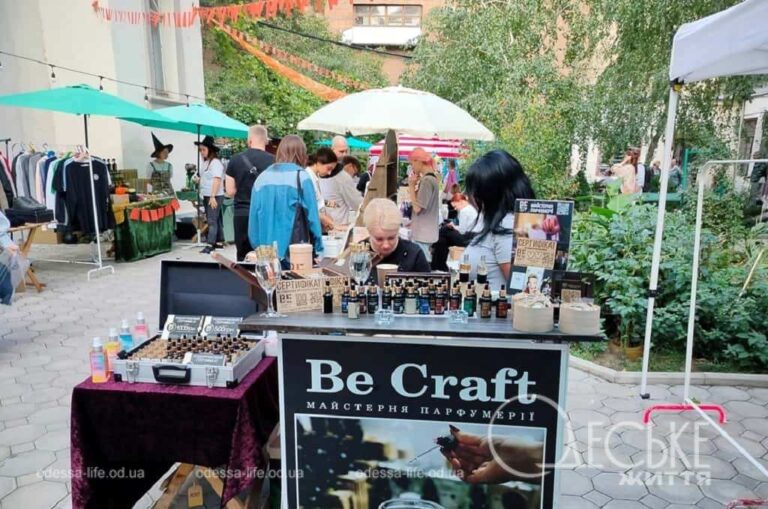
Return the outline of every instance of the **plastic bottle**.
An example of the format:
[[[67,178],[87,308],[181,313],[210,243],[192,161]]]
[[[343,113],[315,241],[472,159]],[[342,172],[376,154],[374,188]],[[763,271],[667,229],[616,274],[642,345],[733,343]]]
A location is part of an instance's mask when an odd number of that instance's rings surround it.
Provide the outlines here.
[[[99,337],[94,337],[93,339],[92,348],[89,355],[90,359],[91,379],[93,383],[104,383],[108,381],[107,362],[107,358],[103,348],[101,338]]]
[[[107,358],[107,370],[110,374],[114,372],[114,362],[121,348],[121,343],[116,328],[110,328],[108,340],[104,347]]]
[[[120,332],[119,337],[121,344],[122,349],[126,351],[130,350],[134,347],[134,342],[130,327],[127,319],[122,319]]]
[[[144,316],[143,312],[139,311],[137,314],[133,337],[137,343],[141,344],[149,339],[149,329]]]

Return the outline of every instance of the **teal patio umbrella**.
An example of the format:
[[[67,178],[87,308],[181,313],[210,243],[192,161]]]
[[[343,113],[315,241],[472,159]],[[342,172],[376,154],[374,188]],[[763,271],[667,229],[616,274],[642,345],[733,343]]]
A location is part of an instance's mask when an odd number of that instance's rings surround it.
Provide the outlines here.
[[[247,138],[249,129],[247,125],[229,117],[221,112],[204,104],[192,103],[188,105],[182,105],[155,110],[165,120],[150,120],[138,122],[145,126],[197,134],[197,142],[201,141],[201,135],[208,135],[214,137]],[[198,173],[200,166],[200,156],[198,151],[197,162]],[[201,233],[198,227],[198,241],[196,245],[200,245]],[[202,202],[199,192],[198,184],[198,203]],[[200,224],[199,211],[198,205],[198,225]]]
[[[368,151],[372,145],[372,144],[354,137],[347,137],[346,139],[350,150],[357,151]],[[316,144],[320,146],[324,146],[328,147],[332,145],[332,140],[328,139],[317,142]]]
[[[25,93],[0,96],[0,105],[39,109],[82,115],[84,119],[85,144],[88,148],[88,116],[93,115],[114,117],[124,120],[142,124],[150,121],[173,123],[170,120],[152,111],[131,102],[84,84],[80,84]]]
[[[198,103],[192,103],[188,105],[182,105],[155,110],[156,113],[164,117],[165,121],[152,119],[138,123],[147,126],[161,128],[198,134],[198,142],[200,136],[208,135],[215,137],[237,138],[242,139],[247,138],[249,129],[247,125],[230,117],[219,111],[206,105]]]
[[[163,117],[143,107],[87,85],[81,84],[18,94],[0,96],[0,105],[47,110],[82,115],[84,122],[85,147],[89,149],[88,130],[88,116],[93,115],[114,117],[133,122],[142,123],[150,121],[169,121]],[[97,269],[88,272],[89,279],[92,272],[108,268],[114,272],[111,266],[104,266],[101,254],[99,225],[98,225],[96,204],[95,197],[92,202],[95,223],[97,250]],[[93,180],[93,173],[92,160],[89,156],[89,164],[90,180],[92,197],[96,196]]]

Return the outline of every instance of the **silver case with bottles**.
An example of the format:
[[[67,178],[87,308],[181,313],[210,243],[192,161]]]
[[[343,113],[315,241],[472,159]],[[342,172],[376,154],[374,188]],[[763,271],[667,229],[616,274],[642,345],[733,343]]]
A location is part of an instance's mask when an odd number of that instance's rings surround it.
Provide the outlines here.
[[[230,388],[236,387],[258,364],[264,356],[265,344],[263,340],[253,341],[253,346],[245,355],[238,358],[236,362],[228,366],[215,366],[192,364],[184,364],[180,362],[160,359],[141,359],[137,360],[121,359],[115,359],[114,368],[115,381],[127,383],[155,383],[188,386],[200,386]],[[124,355],[129,356],[143,344],[136,346]],[[148,341],[163,341],[158,335]]]

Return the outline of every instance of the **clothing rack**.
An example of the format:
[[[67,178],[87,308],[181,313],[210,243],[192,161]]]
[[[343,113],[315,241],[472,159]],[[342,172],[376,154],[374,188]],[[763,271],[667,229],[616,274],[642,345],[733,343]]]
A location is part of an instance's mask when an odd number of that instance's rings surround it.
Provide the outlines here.
[[[95,266],[96,268],[89,270],[86,277],[90,281],[92,275],[101,271],[107,270],[114,274],[114,268],[110,265],[105,265],[101,250],[101,233],[99,225],[98,210],[96,204],[96,195],[94,181],[93,165],[92,156],[87,145],[77,144],[79,145],[57,145],[55,148],[72,149],[76,152],[86,155],[88,161],[90,189],[95,232],[95,254],[92,253],[92,257],[91,261],[49,259],[39,259],[39,261],[44,261],[54,263],[59,263],[78,264]],[[53,146],[43,142],[44,151],[51,150]]]

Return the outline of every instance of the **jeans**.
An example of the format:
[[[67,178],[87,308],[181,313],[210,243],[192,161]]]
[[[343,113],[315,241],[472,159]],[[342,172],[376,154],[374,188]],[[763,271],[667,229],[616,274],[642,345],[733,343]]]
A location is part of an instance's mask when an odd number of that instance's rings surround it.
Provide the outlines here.
[[[432,245],[431,243],[427,243],[415,241],[416,244],[421,248],[425,255],[428,262],[431,262],[432,258],[432,254],[431,253],[430,248]]]
[[[0,304],[10,305],[13,294],[13,290],[11,279],[11,274],[9,269],[4,265],[0,262]]]
[[[218,206],[215,209],[209,206],[209,201],[210,197],[204,197],[206,219],[208,226],[206,241],[209,245],[213,246],[218,242],[223,242],[223,225],[221,212],[224,196],[216,196],[215,198]]]
[[[248,252],[252,250],[248,234],[249,220],[249,215],[238,215],[236,210],[233,220],[235,243],[237,251],[237,261],[243,261]]]

